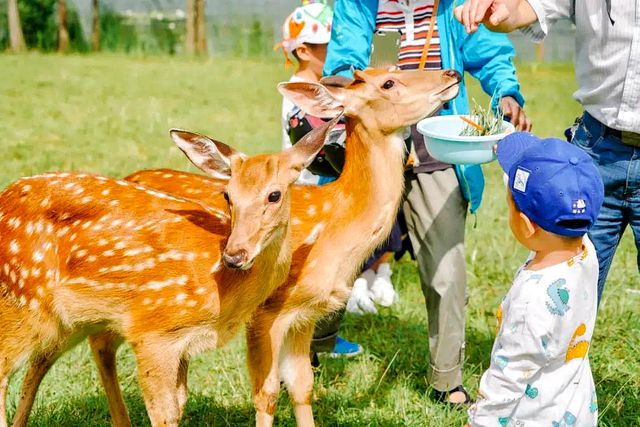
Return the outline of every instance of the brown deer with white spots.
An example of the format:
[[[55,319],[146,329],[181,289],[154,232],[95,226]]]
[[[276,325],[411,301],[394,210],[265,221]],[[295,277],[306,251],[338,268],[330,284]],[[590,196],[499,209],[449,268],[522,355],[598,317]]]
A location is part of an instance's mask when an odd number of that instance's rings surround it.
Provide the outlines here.
[[[310,133],[301,143],[279,154],[247,157],[227,146],[200,135],[178,130],[170,132],[174,141],[197,166],[214,177],[227,178],[226,191],[234,206],[221,209],[125,181],[84,174],[52,173],[21,179],[7,188],[0,196],[0,427],[6,427],[6,394],[10,374],[25,362],[29,364],[13,425],[25,426],[40,382],[57,357],[88,335],[107,395],[114,425],[131,425],[116,378],[115,351],[123,338],[132,345],[136,358],[139,382],[152,426],[177,426],[187,398],[187,365],[191,356],[206,349],[224,346],[256,309],[286,279],[290,266],[290,187],[304,167],[310,163],[321,148],[327,133],[335,123],[337,118]]]
[[[304,83],[285,83],[280,85],[280,91],[307,112],[319,117],[333,117],[344,108],[347,124],[346,159],[344,169],[339,179],[324,186],[295,186],[292,191],[292,207],[291,214],[293,258],[289,278],[256,312],[247,329],[248,362],[257,414],[257,426],[272,425],[281,379],[285,382],[293,401],[298,426],[310,426],[314,424],[311,407],[313,378],[309,355],[314,323],[321,317],[341,308],[350,294],[350,286],[361,265],[389,233],[403,192],[405,147],[402,135],[403,128],[437,111],[442,104],[457,95],[460,75],[454,71],[398,72],[368,70],[355,73],[355,81],[331,78],[323,80],[324,84]],[[208,192],[214,181],[223,192],[226,183],[202,176],[164,170],[139,172],[126,178],[174,194],[198,199],[222,209],[227,203],[220,194]],[[164,178],[166,173],[182,175]]]

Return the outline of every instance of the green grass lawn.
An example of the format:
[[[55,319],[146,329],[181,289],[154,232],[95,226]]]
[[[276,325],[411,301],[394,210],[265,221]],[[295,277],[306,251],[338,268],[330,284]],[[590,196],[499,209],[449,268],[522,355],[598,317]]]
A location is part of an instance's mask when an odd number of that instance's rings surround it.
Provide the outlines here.
[[[120,177],[140,168],[163,167],[195,170],[168,138],[169,127],[180,127],[202,132],[250,153],[279,149],[280,97],[274,85],[289,76],[281,62],[222,59],[198,60],[112,56],[47,56],[32,54],[23,56],[0,55],[0,188],[23,176],[50,170],[82,170]],[[315,415],[318,425],[443,426],[462,425],[466,415],[434,403],[429,396],[430,389],[425,380],[428,357],[425,307],[414,265],[406,259],[396,264],[394,280],[401,295],[400,303],[376,316],[346,317],[342,335],[362,343],[367,352],[355,360],[326,360],[316,374]],[[601,426],[640,426],[640,292],[633,241],[627,234],[614,263],[600,311],[590,355],[599,398]],[[472,216],[467,225],[467,250],[469,289],[465,383],[475,396],[479,377],[488,365],[495,326],[494,312],[525,252],[511,237],[507,223],[504,190],[496,164],[487,165],[487,192],[475,226]],[[254,417],[245,363],[243,338],[239,336],[225,349],[196,356],[189,373],[190,395],[182,425],[251,425]],[[83,343],[61,359],[43,381],[30,422],[35,426],[106,426],[110,421],[107,405],[87,345]],[[522,66],[519,72],[536,134],[559,136],[580,112],[580,107],[571,97],[575,84],[571,65]],[[123,346],[119,354],[120,379],[134,425],[149,425],[137,383],[131,349]],[[276,419],[279,425],[294,425],[295,421],[287,396],[282,392]],[[14,375],[9,400],[12,416],[23,372]],[[479,101],[483,100],[474,84],[472,91]]]

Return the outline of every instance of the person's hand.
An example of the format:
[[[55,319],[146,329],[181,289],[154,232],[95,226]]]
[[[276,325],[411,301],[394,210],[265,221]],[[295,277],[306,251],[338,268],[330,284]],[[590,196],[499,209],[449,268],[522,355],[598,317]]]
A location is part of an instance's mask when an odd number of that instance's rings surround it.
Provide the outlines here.
[[[530,131],[532,127],[531,120],[526,115],[523,109],[512,96],[502,97],[499,105],[504,114],[505,118],[509,118],[510,123],[513,124],[517,131]]]
[[[510,32],[516,29],[533,24],[538,19],[533,9],[526,0],[466,0],[463,5],[459,6],[454,9],[454,14],[457,20],[464,25],[468,34],[477,31],[479,23],[483,23],[488,28],[493,31],[500,32]]]

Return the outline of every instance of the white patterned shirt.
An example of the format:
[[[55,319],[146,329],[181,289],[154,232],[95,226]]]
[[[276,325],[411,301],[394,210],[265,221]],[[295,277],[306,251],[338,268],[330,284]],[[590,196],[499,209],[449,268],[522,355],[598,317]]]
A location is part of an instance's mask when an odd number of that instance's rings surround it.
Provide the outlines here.
[[[573,95],[592,116],[609,127],[623,131],[640,132],[640,0],[611,0],[611,18],[616,23],[612,25],[607,12],[605,0],[527,0],[534,10],[539,22],[523,31],[539,41],[547,34],[551,25],[560,18],[573,18],[576,26],[576,76],[580,87]],[[575,16],[571,17],[572,2],[575,6]]]
[[[498,309],[498,333],[492,350],[490,367],[481,378],[477,401],[469,410],[469,425],[474,426],[505,426],[591,427],[597,424],[597,399],[588,354],[597,312],[597,295],[598,263],[595,250],[586,235],[583,240],[583,252],[569,261],[538,270],[527,270],[527,263],[519,270],[509,291]]]

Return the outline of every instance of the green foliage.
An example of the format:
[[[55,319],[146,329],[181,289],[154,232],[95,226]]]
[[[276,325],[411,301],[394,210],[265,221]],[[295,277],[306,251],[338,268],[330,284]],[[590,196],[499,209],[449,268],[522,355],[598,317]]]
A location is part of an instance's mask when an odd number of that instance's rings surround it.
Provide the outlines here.
[[[31,0],[27,1],[18,1],[18,6],[24,38],[28,48],[46,51],[53,51],[57,49],[58,32],[56,0]],[[70,42],[70,51],[86,51],[88,46],[85,39],[77,12],[72,6],[71,2],[67,3],[67,25]],[[0,0],[0,48],[5,49],[9,47],[8,25],[6,13],[7,7],[6,0]]]
[[[267,61],[221,58],[213,60],[112,55],[72,56],[31,54],[0,56],[0,69],[13,71],[0,80],[1,188],[20,177],[50,170],[81,170],[121,177],[137,169],[160,167],[196,170],[170,141],[166,131],[171,127],[182,127],[210,135],[250,154],[280,149],[280,97],[274,86],[289,77],[279,60]],[[341,334],[360,343],[366,348],[364,356],[349,360],[324,359],[316,374],[314,410],[319,426],[462,426],[466,415],[433,402],[426,379],[429,356],[424,302],[414,264],[406,258],[394,266],[394,280],[400,292],[400,303],[377,316],[347,317]],[[626,234],[615,260],[600,309],[590,354],[599,400],[602,427],[640,426],[640,328],[638,278],[633,240]],[[474,396],[481,373],[487,368],[495,329],[495,309],[508,288],[514,272],[527,255],[509,233],[501,173],[495,163],[486,166],[487,188],[476,229],[470,220],[467,225],[468,295],[466,350],[464,382]],[[190,393],[182,426],[249,426],[254,424],[243,337],[239,336],[223,350],[202,354],[191,361],[189,377]],[[85,342],[61,358],[45,378],[36,400],[30,426],[109,426],[108,404]],[[543,65],[536,68],[521,65],[519,73],[536,133],[541,136],[560,135],[581,110],[571,97],[575,84],[571,65]],[[126,345],[118,352],[119,377],[134,426],[149,426],[136,378],[134,356]],[[282,392],[275,421],[280,426],[296,425],[289,398]],[[23,370],[12,378],[8,403],[10,415],[15,411]],[[469,91],[481,103],[486,102],[475,83]]]

